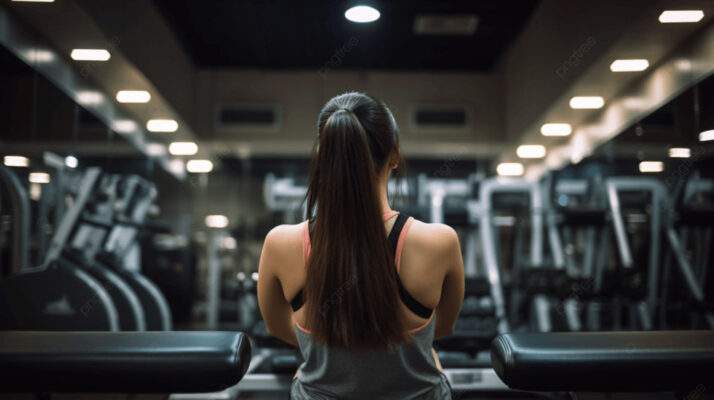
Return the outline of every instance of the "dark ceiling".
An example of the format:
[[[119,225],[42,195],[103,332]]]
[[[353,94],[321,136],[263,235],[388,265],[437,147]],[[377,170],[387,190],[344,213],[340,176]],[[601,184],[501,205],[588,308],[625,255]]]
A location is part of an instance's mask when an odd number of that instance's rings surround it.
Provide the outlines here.
[[[268,0],[264,1],[248,0],[154,0],[196,65],[203,67],[232,67],[286,69],[353,69],[448,70],[487,71],[491,69],[524,26],[539,0],[490,0],[468,1],[411,0],[381,1]],[[414,17],[420,14],[475,14],[479,20],[476,30],[472,36],[418,36],[413,33]],[[357,24],[347,21],[343,16],[345,9],[358,4],[371,4],[383,14],[378,21],[366,24]]]

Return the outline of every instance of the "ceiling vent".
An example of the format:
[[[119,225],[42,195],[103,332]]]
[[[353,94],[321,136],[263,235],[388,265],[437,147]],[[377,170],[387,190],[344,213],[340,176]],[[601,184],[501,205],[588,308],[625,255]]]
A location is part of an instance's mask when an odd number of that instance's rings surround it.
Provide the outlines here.
[[[233,104],[219,104],[216,115],[216,129],[220,131],[240,131],[249,130],[272,131],[278,131],[281,124],[281,115],[280,108],[274,104]]]
[[[446,131],[455,132],[464,132],[469,131],[473,121],[471,108],[464,105],[424,104],[413,107],[411,122],[412,128],[416,131],[423,131],[442,132]]]
[[[415,16],[414,25],[414,33],[417,35],[454,35],[469,36],[474,34],[478,25],[478,17],[473,14],[424,14]]]

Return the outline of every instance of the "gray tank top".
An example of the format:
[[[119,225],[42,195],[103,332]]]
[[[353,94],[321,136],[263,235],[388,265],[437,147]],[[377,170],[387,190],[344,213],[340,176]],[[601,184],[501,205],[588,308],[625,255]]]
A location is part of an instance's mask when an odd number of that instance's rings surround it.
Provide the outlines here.
[[[355,352],[339,348],[332,348],[315,341],[308,330],[298,325],[294,327],[304,362],[300,366],[291,386],[290,397],[294,400],[362,399],[377,400],[385,399],[394,400],[452,400],[452,395],[448,380],[437,368],[431,352],[435,327],[433,313],[429,320],[421,327],[411,331],[412,340],[389,350],[379,351]],[[403,243],[411,221],[400,215],[396,224],[400,232],[389,232],[395,234],[396,263],[399,264]],[[309,236],[306,222],[306,255],[309,251]]]
[[[296,325],[295,330],[304,361],[291,385],[291,399],[296,400],[350,399],[391,400],[407,399],[414,400],[452,400],[451,388],[446,378],[437,368],[431,352],[435,326],[433,317],[426,325],[413,334],[412,342],[403,344],[390,351],[377,351],[356,353],[344,349],[330,348],[313,340],[311,334]]]

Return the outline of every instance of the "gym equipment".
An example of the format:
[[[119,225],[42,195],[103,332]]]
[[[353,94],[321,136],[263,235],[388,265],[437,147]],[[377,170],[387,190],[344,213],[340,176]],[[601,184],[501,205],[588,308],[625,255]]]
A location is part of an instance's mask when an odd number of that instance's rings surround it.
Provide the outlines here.
[[[641,177],[620,177],[607,179],[606,184],[609,206],[622,270],[625,274],[635,270],[633,257],[621,210],[620,197],[621,192],[643,192],[648,194],[650,199],[648,204],[650,225],[646,291],[642,299],[637,299],[637,314],[641,329],[648,330],[653,329],[653,320],[658,308],[665,307],[660,302],[660,282],[661,274],[660,267],[661,235],[663,234],[690,295],[696,305],[702,309],[706,321],[710,329],[714,329],[714,313],[706,307],[704,293],[701,285],[697,280],[688,256],[685,252],[680,238],[675,228],[675,210],[671,202],[664,185],[659,181],[653,178]],[[706,212],[699,214],[695,212],[695,219],[706,215]]]
[[[3,377],[0,393],[166,393],[179,392],[196,393],[222,390],[239,382],[249,366],[251,355],[251,345],[248,337],[244,333],[221,332],[132,332],[110,333],[84,332],[0,332],[0,373]]]
[[[0,329],[73,330],[101,330],[116,331],[119,327],[117,310],[109,294],[96,279],[81,269],[67,263],[59,262],[60,252],[67,242],[74,222],[69,217],[62,220],[55,233],[43,265],[36,268],[19,265],[12,265],[13,274],[4,278],[0,283]],[[82,178],[77,196],[67,212],[68,216],[77,216],[82,210],[99,175],[99,169],[88,169]],[[0,166],[0,174],[8,192],[12,193],[11,198],[27,203],[27,196],[23,187],[13,173]],[[18,246],[20,250],[27,249],[27,244],[21,242],[30,237],[24,229],[29,229],[29,224],[21,223],[15,227],[16,233],[22,239]],[[13,209],[13,215],[29,211],[29,204]],[[22,221],[28,217],[16,216],[13,221]]]
[[[138,234],[157,195],[157,191],[153,184],[137,176],[132,175],[121,177],[116,186],[116,200],[113,205],[114,215],[110,224],[99,221],[92,222],[108,231],[106,238],[96,259],[108,266],[115,272],[128,284],[138,297],[144,310],[147,330],[172,330],[172,320],[168,303],[158,287],[141,273],[140,250],[138,240]]]
[[[96,260],[96,256],[106,235],[105,231],[96,225],[111,225],[114,201],[113,197],[118,177],[105,174],[99,178],[82,212],[78,214],[73,214],[67,218],[78,217],[70,224],[75,227],[70,239],[57,262],[69,265],[77,266],[92,276],[101,283],[110,296],[117,309],[120,329],[142,331],[146,329],[146,324],[144,310],[136,293],[117,273]],[[70,193],[72,188],[67,188],[65,192]]]
[[[479,222],[484,262],[490,284],[496,317],[498,318],[498,332],[503,333],[510,331],[509,319],[507,315],[506,304],[501,275],[503,268],[500,267],[497,249],[497,243],[494,230],[494,206],[493,197],[497,194],[514,194],[527,195],[529,199],[530,225],[531,229],[529,259],[526,265],[527,272],[537,273],[543,264],[543,200],[539,184],[520,180],[507,180],[492,178],[482,182],[480,186],[479,205]],[[550,313],[551,309],[550,300],[543,294],[538,293],[534,296],[532,304],[534,309],[538,330],[545,332],[552,330]],[[518,276],[519,261],[517,258],[514,262],[514,277]],[[511,303],[515,313],[516,306],[520,301],[514,298]],[[512,291],[512,298],[516,296],[516,291]]]
[[[586,333],[506,334],[495,339],[491,347],[492,363],[499,377],[512,389],[533,391],[604,392],[682,392],[698,390],[703,394],[714,375],[714,331],[660,331],[656,332],[608,332]]]

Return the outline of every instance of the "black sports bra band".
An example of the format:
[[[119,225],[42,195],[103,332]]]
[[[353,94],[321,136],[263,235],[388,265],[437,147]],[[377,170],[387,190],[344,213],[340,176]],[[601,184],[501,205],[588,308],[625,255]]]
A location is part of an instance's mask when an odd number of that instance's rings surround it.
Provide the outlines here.
[[[405,306],[416,315],[423,318],[427,318],[431,317],[433,310],[423,305],[410,294],[403,285],[398,274],[399,296]],[[388,236],[388,240],[393,254],[396,258],[400,234],[409,218],[409,216],[402,213],[399,213]],[[295,311],[299,310],[304,304],[304,296],[302,288],[290,302],[291,308]]]

